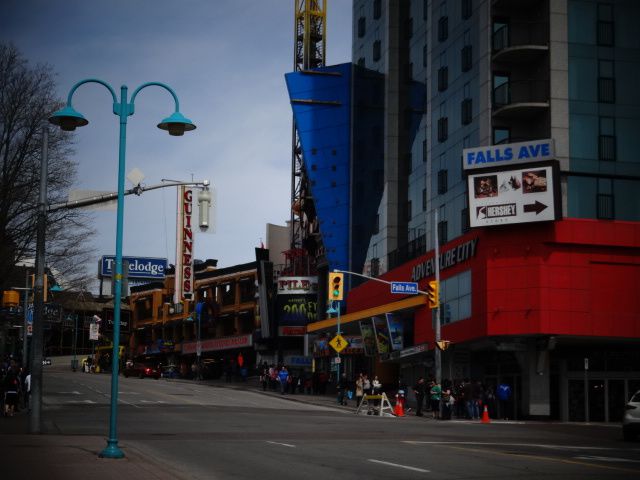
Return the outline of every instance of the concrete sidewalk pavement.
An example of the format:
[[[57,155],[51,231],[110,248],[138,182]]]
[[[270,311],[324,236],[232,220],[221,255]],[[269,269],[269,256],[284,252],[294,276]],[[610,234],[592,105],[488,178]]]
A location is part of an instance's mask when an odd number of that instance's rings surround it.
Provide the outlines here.
[[[134,446],[121,441],[119,445],[126,453],[125,458],[116,460],[101,458],[97,455],[106,447],[106,438],[93,435],[62,435],[50,432],[43,434],[28,434],[29,416],[25,411],[13,416],[0,418],[0,463],[2,467],[2,478],[10,479],[83,480],[108,480],[119,479],[156,480],[187,479],[183,472],[176,471],[170,466],[148,457],[137,450]]]

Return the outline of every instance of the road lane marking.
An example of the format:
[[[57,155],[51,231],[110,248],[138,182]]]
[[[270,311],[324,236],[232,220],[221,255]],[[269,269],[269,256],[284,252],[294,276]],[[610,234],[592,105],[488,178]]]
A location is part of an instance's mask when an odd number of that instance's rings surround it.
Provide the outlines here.
[[[428,470],[415,467],[398,464],[379,460],[373,459],[368,459],[367,461],[374,463],[395,467],[418,472],[425,473],[430,473],[430,471]]]
[[[266,443],[267,443],[284,446],[291,448],[296,448],[296,446],[295,445],[283,443],[271,441],[266,441]]]
[[[560,458],[549,457],[545,456],[526,453],[504,452],[489,449],[467,448],[459,446],[449,445],[443,445],[441,446],[451,448],[451,449],[484,454],[490,453],[491,454],[510,457],[520,457],[524,459],[561,463],[572,465],[577,465],[592,468],[596,468],[619,471],[626,472],[630,472],[637,474],[638,470],[590,463]]]
[[[66,391],[62,392],[54,392],[57,394],[66,394],[77,395],[81,395],[81,392],[77,391]]]
[[[456,441],[447,442],[437,441],[417,441],[407,440],[402,443],[415,444],[446,445],[459,445],[482,446],[506,446],[529,447],[557,450],[614,450],[618,451],[618,448],[609,447],[587,446],[556,445],[538,444],[512,443],[486,442]],[[629,449],[632,450],[637,451],[640,449]]]
[[[66,404],[94,404],[98,403],[91,400],[72,400],[64,402]]]
[[[575,459],[596,461],[611,462],[634,463],[640,463],[640,460],[638,460],[616,457],[591,456],[576,456]]]

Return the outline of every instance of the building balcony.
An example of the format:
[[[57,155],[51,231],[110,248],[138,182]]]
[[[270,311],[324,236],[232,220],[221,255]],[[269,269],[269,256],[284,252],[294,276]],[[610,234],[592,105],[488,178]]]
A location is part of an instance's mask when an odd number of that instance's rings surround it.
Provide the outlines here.
[[[533,116],[549,109],[549,82],[545,80],[523,80],[521,81],[511,81],[495,87],[493,91],[493,116],[501,118],[524,118]]]
[[[537,61],[548,54],[549,48],[549,28],[548,23],[538,22],[505,23],[494,32],[492,38],[493,62],[506,63],[521,63],[530,64]]]

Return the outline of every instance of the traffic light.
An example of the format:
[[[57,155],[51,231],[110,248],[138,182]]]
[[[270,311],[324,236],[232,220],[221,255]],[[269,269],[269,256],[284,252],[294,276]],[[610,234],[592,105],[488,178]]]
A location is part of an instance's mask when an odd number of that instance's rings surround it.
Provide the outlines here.
[[[436,344],[439,349],[443,351],[447,349],[450,345],[450,341],[446,340],[439,340],[441,341],[437,341]]]
[[[438,308],[439,304],[439,285],[438,281],[434,280],[428,282],[428,286],[427,293],[428,298],[429,308],[433,309]]]
[[[344,273],[339,273],[334,272],[329,274],[328,296],[328,300],[343,300],[344,286]]]

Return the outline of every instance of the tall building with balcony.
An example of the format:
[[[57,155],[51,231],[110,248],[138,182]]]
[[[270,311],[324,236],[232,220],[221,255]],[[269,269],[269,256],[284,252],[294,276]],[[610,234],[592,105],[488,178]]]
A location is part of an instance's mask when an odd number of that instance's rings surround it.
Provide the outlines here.
[[[360,333],[359,325],[372,316],[396,315],[404,326],[404,346],[397,351],[377,354],[371,365],[390,376],[402,374],[405,380],[432,371],[436,320],[442,324],[442,338],[452,341],[443,355],[443,377],[449,379],[476,378],[491,386],[508,382],[514,390],[514,404],[509,416],[555,418],[566,420],[619,421],[628,394],[640,388],[640,302],[636,287],[640,282],[640,199],[635,193],[640,186],[640,94],[634,83],[640,74],[640,42],[634,32],[640,4],[630,0],[355,0],[353,4],[353,55],[351,99],[349,270],[389,281],[417,281],[422,291],[435,276],[435,246],[438,238],[441,295],[440,319],[419,299],[390,293],[388,286],[372,280],[353,287],[348,294],[341,329],[348,334]],[[496,162],[495,154],[525,146],[525,152],[535,152],[540,141],[552,146],[553,177],[555,217],[539,223],[529,208],[533,221],[497,221],[491,226],[471,227],[485,211],[475,205],[463,151],[480,148],[486,153],[483,161]],[[307,327],[312,334],[335,331],[335,321],[325,320]],[[494,197],[511,186],[495,185]]]

